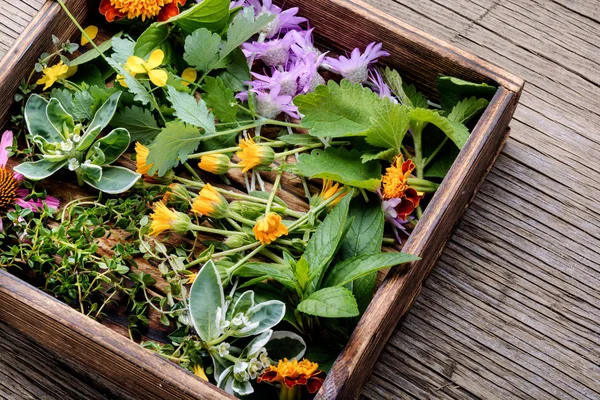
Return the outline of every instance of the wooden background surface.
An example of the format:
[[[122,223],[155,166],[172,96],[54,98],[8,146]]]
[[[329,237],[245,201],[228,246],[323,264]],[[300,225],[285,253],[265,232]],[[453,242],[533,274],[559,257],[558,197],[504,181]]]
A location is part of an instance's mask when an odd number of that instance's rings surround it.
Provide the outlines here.
[[[511,398],[540,399],[600,399],[600,136],[600,2],[596,0],[366,0],[397,17],[500,66],[528,81],[512,126],[512,136],[473,204],[465,215],[410,313],[403,319],[385,349],[362,395],[367,399],[428,398],[434,399]],[[97,399],[109,396],[40,349],[15,335],[10,328],[0,323],[0,399]],[[0,0],[0,56],[4,54],[41,4],[43,0]]]

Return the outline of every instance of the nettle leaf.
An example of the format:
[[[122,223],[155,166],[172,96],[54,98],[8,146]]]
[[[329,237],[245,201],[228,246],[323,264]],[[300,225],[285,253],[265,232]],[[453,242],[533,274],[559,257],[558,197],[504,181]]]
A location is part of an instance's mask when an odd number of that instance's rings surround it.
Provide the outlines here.
[[[328,275],[323,284],[324,287],[343,286],[357,279],[382,269],[387,268],[409,262],[419,260],[420,258],[410,254],[389,252],[391,253],[377,253],[360,255],[341,262],[330,268]]]
[[[201,339],[206,342],[218,338],[221,334],[220,328],[217,324],[217,308],[223,310],[225,305],[225,300],[220,277],[218,272],[213,262],[209,260],[199,272],[190,290],[189,304],[191,317],[194,327]]]
[[[423,108],[417,108],[410,111],[411,124],[412,123],[419,127],[418,131],[422,132],[423,128],[428,124],[431,123],[444,132],[456,145],[461,150],[468,139],[470,134],[468,130],[463,124],[451,121],[441,115],[437,111]]]
[[[51,124],[46,111],[48,105],[48,101],[42,97],[36,94],[32,94],[29,98],[25,106],[24,115],[28,130],[31,136],[40,136],[49,143],[62,142],[64,139],[58,131]]]
[[[408,85],[404,82],[403,89],[405,94],[410,100],[413,105],[413,108],[428,108],[428,103],[427,98],[422,93],[418,91],[414,85]]]
[[[381,251],[382,245],[384,225],[384,216],[380,201],[371,201],[367,203],[360,195],[351,201],[347,217],[353,219],[351,226],[343,240],[338,255],[343,259],[351,258],[359,255],[376,253]]]
[[[67,164],[68,160],[64,160],[56,162],[49,161],[44,159],[34,162],[28,162],[22,163],[15,167],[14,171],[23,175],[28,179],[33,180],[39,180],[44,179],[50,176],[61,168]]]
[[[184,53],[183,57],[186,62],[193,67],[195,67],[198,71],[205,72],[212,70],[219,60],[219,54],[221,43],[221,37],[216,33],[212,33],[204,27],[196,30],[185,38]]]
[[[401,77],[397,71],[386,67],[382,74],[386,83],[387,83],[391,90],[403,105],[408,106],[406,107],[414,108],[413,104],[411,100],[404,91],[403,85],[403,81]]]
[[[203,129],[209,134],[217,132],[216,131],[214,116],[208,109],[205,102],[201,98],[198,102],[191,94],[184,92],[180,92],[171,86],[167,86],[168,90],[168,97],[175,110],[175,115],[184,122],[198,127]]]
[[[170,169],[187,160],[187,156],[195,151],[202,140],[202,136],[198,128],[183,123],[183,122],[176,121],[167,124],[157,136],[154,142],[149,148],[149,154],[147,160],[148,165],[153,164],[149,172],[151,176],[157,172],[159,176],[163,176]]]
[[[204,1],[177,15],[164,22],[157,24],[160,25],[172,23],[182,29],[185,33],[189,34],[200,28],[205,28],[214,32],[219,32],[225,27],[229,20],[230,4],[229,0],[204,0]]]
[[[311,135],[321,137],[340,137],[365,135],[371,129],[372,121],[383,101],[376,93],[360,84],[354,84],[345,79],[338,84],[331,80],[325,85],[318,85],[315,92],[295,97],[294,102],[299,108],[299,112],[303,115],[302,125],[309,129]]]
[[[313,293],[299,304],[297,308],[299,311],[311,315],[326,318],[345,318],[354,317],[359,315],[359,310],[355,298],[349,290],[343,287],[329,287],[317,291]]]
[[[150,110],[133,105],[134,106],[122,108],[113,118],[110,125],[121,127],[127,129],[131,136],[131,141],[138,141],[144,144],[146,144],[156,137],[161,130],[158,126],[155,118]]]
[[[316,178],[329,179],[346,185],[375,191],[380,185],[381,172],[380,162],[372,161],[365,163],[361,162],[361,155],[359,151],[354,149],[349,151],[343,148],[336,148],[330,147],[325,150],[314,150],[310,155],[306,154],[300,155],[298,163],[295,166],[296,171],[301,175],[310,178]]]
[[[392,103],[386,99],[380,108],[376,111],[372,121],[373,126],[368,132],[366,136],[366,142],[374,146],[390,149],[394,149],[396,154],[401,153],[401,146],[405,135],[409,128],[410,124],[409,108],[401,105]]]
[[[480,112],[486,108],[490,101],[482,98],[478,99],[474,96],[472,97],[463,99],[463,100],[458,102],[452,109],[451,113],[446,117],[451,121],[461,123],[465,123],[467,122]]]
[[[235,122],[237,113],[239,108],[236,100],[233,91],[224,84],[223,80],[219,77],[209,77],[211,76],[205,78],[202,88],[205,93],[201,96],[211,110],[215,117],[222,122]]]
[[[483,98],[489,100],[493,97],[497,89],[496,87],[483,83],[478,84],[470,82],[457,78],[445,76],[442,76],[437,78],[437,86],[440,97],[441,105],[442,109],[448,113],[450,113],[453,107],[461,100],[474,96],[478,98]]]
[[[260,31],[275,19],[275,15],[268,13],[262,13],[256,18],[252,7],[246,7],[234,18],[227,32],[227,36],[226,41],[223,43],[219,58],[223,59],[249,39]]]
[[[161,25],[154,23],[147,28],[140,36],[136,42],[134,48],[134,55],[144,59],[148,57],[155,49],[162,49],[168,44],[167,40],[170,32],[168,25]]]
[[[382,160],[387,161],[391,163],[398,154],[397,150],[393,148],[389,148],[391,149],[381,151],[377,153],[371,152],[365,152],[361,155],[361,159],[363,163],[374,160]]]
[[[102,168],[102,176],[100,180],[93,180],[84,178],[84,181],[91,186],[103,192],[110,194],[117,194],[125,192],[129,189],[138,181],[141,176],[142,175],[127,168],[114,166],[106,166]]]

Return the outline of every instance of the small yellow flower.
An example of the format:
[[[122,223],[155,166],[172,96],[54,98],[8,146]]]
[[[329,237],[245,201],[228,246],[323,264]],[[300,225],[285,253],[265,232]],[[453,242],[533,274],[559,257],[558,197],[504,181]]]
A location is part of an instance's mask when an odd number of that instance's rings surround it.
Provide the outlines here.
[[[282,222],[281,216],[272,212],[259,218],[252,230],[255,234],[255,238],[263,244],[269,244],[281,236],[289,234],[287,228]]]
[[[214,154],[210,155],[202,156],[198,165],[199,168],[205,171],[218,175],[222,175],[228,172],[230,160],[228,156],[224,154]]]
[[[270,366],[258,377],[257,382],[267,381],[272,383],[277,382],[282,384],[282,390],[284,389],[283,385],[290,389],[295,386],[300,385],[306,386],[310,394],[316,393],[321,387],[324,380],[324,373],[318,369],[319,365],[303,358],[299,363],[296,359],[289,361],[286,359],[279,361],[277,366]]]
[[[45,84],[43,90],[46,90],[54,84],[58,80],[65,79],[75,74],[77,70],[77,66],[69,67],[61,61],[60,62],[51,67],[45,67],[43,70],[43,76],[37,80],[36,84]]]
[[[85,34],[93,41],[96,37],[98,33],[98,27],[93,25],[90,25],[84,29]],[[83,46],[90,42],[86,36],[82,34],[80,42],[81,46]]]
[[[196,69],[189,67],[182,72],[182,73],[181,77],[183,81],[182,83],[184,86],[188,86],[191,82],[195,82],[197,78],[197,73]]]
[[[213,186],[207,183],[202,189],[192,204],[192,211],[197,214],[203,215],[214,218],[222,218],[226,216],[228,204],[225,198],[219,193],[216,190]]]
[[[125,68],[130,72],[136,74],[147,74],[151,82],[157,86],[162,87],[166,85],[168,78],[167,71],[158,68],[162,63],[164,59],[164,52],[158,48],[151,53],[147,61],[137,56],[132,56],[128,58]]]
[[[147,158],[149,153],[149,149],[137,141],[135,145],[136,157],[136,172],[144,175],[148,174],[150,169],[152,168],[153,164],[147,165]]]
[[[208,381],[209,380],[203,368],[198,364],[197,364],[193,366],[193,371],[195,375],[206,381]]]
[[[333,181],[325,179],[323,182],[323,186],[322,190],[320,194],[320,198],[325,201],[332,197],[344,189],[343,187],[340,187],[339,183],[333,184]],[[329,204],[330,208],[334,206],[341,201],[341,200],[346,194],[339,196]]]
[[[150,215],[151,223],[151,227],[150,236],[156,236],[167,230],[172,230],[178,233],[186,233],[192,225],[190,217],[183,213],[174,211],[166,207],[162,201],[155,203],[154,212]]]
[[[240,160],[239,164],[243,169],[242,173],[244,173],[253,168],[260,165],[268,165],[272,163],[275,157],[275,154],[272,148],[268,146],[262,146],[255,144],[251,138],[249,139],[241,139],[239,146],[242,150],[236,153]]]
[[[198,274],[196,273],[191,273],[187,275],[186,274],[187,280],[187,284],[192,284],[194,283],[196,279]]]

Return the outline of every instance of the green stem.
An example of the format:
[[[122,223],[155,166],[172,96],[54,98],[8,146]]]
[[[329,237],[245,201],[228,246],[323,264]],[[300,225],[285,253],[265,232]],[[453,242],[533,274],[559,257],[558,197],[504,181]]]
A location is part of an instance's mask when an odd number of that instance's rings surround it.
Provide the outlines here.
[[[232,267],[227,270],[229,277],[231,277],[235,274],[236,270],[240,268],[244,263],[257,254],[266,247],[266,244],[261,244],[260,246],[255,249],[238,262]]]
[[[199,181],[203,181],[202,180],[193,168],[186,162],[184,164],[185,168],[189,171],[192,176]]]
[[[430,163],[443,147],[447,142],[450,139],[447,137],[445,137],[443,141],[438,146],[427,158],[424,163],[423,167],[425,167]]]
[[[298,148],[276,154],[275,159],[279,159],[287,157],[287,156],[302,152],[308,150],[316,148],[324,147],[323,143],[319,143],[317,144],[311,145]]]
[[[410,187],[420,192],[430,193],[434,193],[438,188],[439,184],[430,181],[425,179],[413,178],[408,178],[407,182]]]
[[[235,152],[241,150],[241,147],[237,146],[225,148],[198,153],[192,154],[187,159],[197,159],[207,155],[220,154]],[[262,146],[277,147],[287,145],[285,142],[279,141],[276,141],[268,143],[257,143],[258,146]]]
[[[281,180],[282,175],[283,171],[279,171],[276,178],[272,188],[271,193],[268,200],[265,211],[265,215],[268,215],[271,209],[271,206],[275,197],[276,191],[278,190]]]
[[[266,248],[264,248],[260,253],[265,256],[269,258],[276,263],[280,264],[284,264],[285,262],[282,258],[278,256]]]
[[[422,131],[422,127],[415,127],[412,132],[413,136],[415,155],[415,161],[417,172],[417,178],[423,179],[424,175],[424,169],[422,151],[422,139],[421,135]]]
[[[260,242],[256,242],[238,248],[232,249],[225,251],[213,254],[211,258],[222,257],[238,253],[242,251],[250,250],[260,245]]]
[[[216,229],[198,225],[192,224],[191,230],[200,232],[216,234],[224,236],[229,236],[233,234],[237,234],[237,232],[233,232],[225,230]]]

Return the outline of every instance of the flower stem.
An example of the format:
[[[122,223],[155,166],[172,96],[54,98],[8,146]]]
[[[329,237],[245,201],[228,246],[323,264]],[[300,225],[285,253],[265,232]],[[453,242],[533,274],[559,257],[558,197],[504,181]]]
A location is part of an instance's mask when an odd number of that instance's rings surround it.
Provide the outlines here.
[[[282,175],[283,171],[279,171],[276,178],[272,188],[270,196],[267,203],[265,211],[265,215],[269,214],[270,210],[271,210],[271,206],[275,197],[276,191],[278,190],[281,180]]]
[[[324,147],[323,143],[317,143],[319,144],[315,144],[298,148],[289,150],[281,153],[276,154],[276,155],[275,159],[279,159],[287,157],[287,156],[302,152],[308,150],[316,148]]]
[[[229,236],[236,233],[237,232],[230,232],[230,231],[211,228],[199,225],[192,224],[191,230],[200,232],[217,234],[220,235],[225,236]]]

